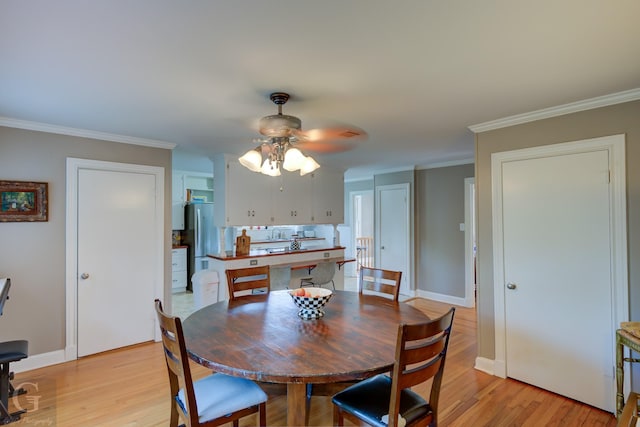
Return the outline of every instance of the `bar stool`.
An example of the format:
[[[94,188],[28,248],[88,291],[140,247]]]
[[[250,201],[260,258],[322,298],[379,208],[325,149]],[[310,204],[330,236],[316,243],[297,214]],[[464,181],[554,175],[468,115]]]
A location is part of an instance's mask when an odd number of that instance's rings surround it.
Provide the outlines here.
[[[8,398],[27,393],[23,388],[15,389],[11,383],[13,379],[14,375],[9,366],[11,362],[15,362],[28,357],[28,341],[24,340],[14,340],[0,343],[0,424],[4,425],[19,420],[22,413],[27,412],[22,410],[11,413],[8,410]],[[2,315],[5,302],[8,298],[9,290],[11,283],[9,278],[0,279],[1,288],[0,293],[0,315]]]

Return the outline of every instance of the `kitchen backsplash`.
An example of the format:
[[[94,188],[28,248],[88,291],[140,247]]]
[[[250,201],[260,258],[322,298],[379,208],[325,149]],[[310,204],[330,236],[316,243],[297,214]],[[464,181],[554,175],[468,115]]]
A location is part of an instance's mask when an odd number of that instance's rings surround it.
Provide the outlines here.
[[[243,229],[245,229],[253,242],[258,241],[263,241],[285,239],[291,239],[293,235],[297,234],[300,238],[305,236],[305,230],[308,237],[312,236],[327,239],[331,243],[333,235],[333,226],[311,225],[313,226],[251,226],[235,227],[235,233],[236,237],[241,235]]]

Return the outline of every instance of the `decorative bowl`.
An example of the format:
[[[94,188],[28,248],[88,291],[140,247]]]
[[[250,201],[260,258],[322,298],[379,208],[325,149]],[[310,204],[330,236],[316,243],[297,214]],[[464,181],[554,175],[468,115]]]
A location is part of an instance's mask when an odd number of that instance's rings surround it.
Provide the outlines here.
[[[331,290],[324,288],[306,287],[308,288],[301,288],[290,291],[289,292],[295,304],[299,307],[298,316],[306,320],[311,320],[323,317],[325,313],[322,309],[329,300],[333,294]],[[297,295],[296,293],[301,294],[304,290],[304,295]]]

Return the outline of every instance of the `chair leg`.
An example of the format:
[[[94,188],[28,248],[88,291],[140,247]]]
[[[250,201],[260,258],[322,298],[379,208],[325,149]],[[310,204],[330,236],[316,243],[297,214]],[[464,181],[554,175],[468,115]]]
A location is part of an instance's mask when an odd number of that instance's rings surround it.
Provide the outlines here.
[[[27,412],[24,410],[17,411],[13,413],[8,413],[8,397],[11,396],[27,393],[23,388],[19,389],[16,391],[10,383],[13,376],[9,369],[9,362],[0,365],[0,424],[4,425],[19,420],[22,413]]]
[[[259,405],[259,425],[263,427],[267,426],[266,419],[266,402],[264,402]]]
[[[333,414],[333,425],[336,426],[344,426],[344,420],[342,412],[338,406],[334,405]]]

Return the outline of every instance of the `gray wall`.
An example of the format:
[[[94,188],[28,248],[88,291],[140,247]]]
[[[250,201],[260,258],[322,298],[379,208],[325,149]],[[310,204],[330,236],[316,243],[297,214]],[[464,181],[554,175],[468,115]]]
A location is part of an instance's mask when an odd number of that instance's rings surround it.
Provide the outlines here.
[[[626,134],[627,211],[630,319],[634,321],[640,321],[640,166],[640,100],[617,105],[600,108],[481,133],[476,136],[476,185],[478,222],[478,355],[491,359],[495,358],[494,320],[493,263],[491,193],[491,153],[512,150],[618,134]],[[640,372],[635,368],[634,375],[634,385],[640,378]]]
[[[464,222],[465,217],[464,206],[464,179],[474,176],[474,164],[419,170],[416,176],[416,208],[417,218],[416,223],[417,265],[418,289],[461,298],[465,298],[465,233],[459,229],[459,224]]]
[[[70,157],[165,167],[165,290],[171,287],[171,211],[171,150],[154,148],[32,131],[0,127],[0,179],[48,182],[49,222],[29,223],[0,223],[0,277],[8,277],[12,279],[11,297],[0,320],[0,341],[15,339],[29,339],[29,353],[33,355],[65,349],[65,236],[66,202],[66,158]]]
[[[449,296],[465,298],[464,266],[464,233],[459,231],[459,223],[464,222],[464,178],[474,177],[474,164],[376,175],[372,180],[345,182],[345,219],[350,221],[349,203],[348,196],[350,191],[375,190],[375,186],[410,183],[414,196],[414,209],[411,222],[414,250],[414,266],[415,276],[412,280],[417,289]]]

